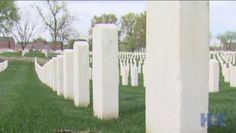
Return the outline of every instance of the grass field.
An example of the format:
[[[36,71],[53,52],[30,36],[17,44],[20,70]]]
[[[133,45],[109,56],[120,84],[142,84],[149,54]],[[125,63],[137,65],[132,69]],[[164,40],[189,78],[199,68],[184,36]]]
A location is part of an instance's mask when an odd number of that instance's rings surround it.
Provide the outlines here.
[[[46,58],[44,54],[42,52],[36,51],[30,51],[23,56],[28,57],[35,57],[42,58]],[[0,53],[0,56],[7,57],[21,57],[22,56],[21,52],[6,52],[4,53]],[[53,57],[55,57],[59,54],[50,52],[49,51],[48,56],[47,58],[50,59]]]
[[[73,101],[67,100],[60,96],[59,96],[45,85],[40,83],[34,71],[34,63],[17,61],[11,61],[7,70],[1,73],[0,74],[0,133],[52,133],[57,129],[63,129],[61,128],[71,129],[75,131],[85,131],[89,130],[104,133],[145,133],[145,92],[142,84],[138,87],[120,87],[119,104],[120,102],[120,114],[119,119],[103,121],[93,117],[92,104],[87,108],[78,108],[73,106]],[[230,88],[229,84],[222,82],[222,76],[221,78],[220,87],[221,89],[219,93],[210,94],[210,112],[217,113],[228,112],[228,117],[226,123],[226,127],[213,127],[209,128],[209,133],[234,133],[236,130],[236,88]],[[142,80],[140,77],[140,83]]]
[[[21,56],[21,52],[3,52],[5,53],[0,53],[0,56],[9,57],[20,57]]]
[[[64,98],[58,96],[46,86],[40,83],[34,71],[33,63],[28,63],[16,61],[10,63],[9,68],[0,74],[0,122],[0,132],[29,133],[37,132],[38,133],[45,133],[47,132],[52,133],[56,129],[64,128],[76,130],[85,130],[98,131],[106,133],[135,133],[142,133],[145,131],[144,126],[144,88],[121,88],[120,93],[120,118],[117,120],[102,121],[97,119],[93,116],[92,106],[90,105],[87,109],[74,107],[73,102],[69,100],[64,100]]]

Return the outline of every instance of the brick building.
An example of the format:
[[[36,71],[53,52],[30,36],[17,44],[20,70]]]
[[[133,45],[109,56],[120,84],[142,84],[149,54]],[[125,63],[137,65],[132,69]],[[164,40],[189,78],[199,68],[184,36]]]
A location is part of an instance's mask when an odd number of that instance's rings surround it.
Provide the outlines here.
[[[39,50],[48,49],[48,42],[46,40],[39,38],[40,39],[32,40],[34,41],[30,43],[31,45],[31,49]]]
[[[47,50],[63,50],[63,43],[61,42],[48,42],[45,40],[41,38],[40,38],[33,40],[34,41],[28,43],[25,48],[25,49],[32,50],[38,50],[40,51],[44,49]],[[21,46],[19,45],[16,46],[18,47],[16,48],[21,49]]]
[[[0,37],[0,49],[15,49],[15,39],[14,41],[13,37]]]
[[[49,42],[49,45],[47,46],[49,46],[51,50],[63,50],[63,43],[61,42]]]

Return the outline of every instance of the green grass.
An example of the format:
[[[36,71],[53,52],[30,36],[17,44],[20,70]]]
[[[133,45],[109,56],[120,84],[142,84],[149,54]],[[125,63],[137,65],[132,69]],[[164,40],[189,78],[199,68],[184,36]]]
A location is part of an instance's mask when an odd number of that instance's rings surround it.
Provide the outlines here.
[[[0,53],[0,56],[9,57],[20,57],[21,56],[21,52],[3,52],[5,53]]]
[[[48,57],[46,58],[51,59],[53,57],[55,57],[60,54],[56,53],[48,52]]]
[[[35,57],[42,58],[46,58],[45,56],[42,52],[36,51],[30,51],[23,56],[25,57]],[[21,52],[7,52],[3,53],[0,53],[0,56],[7,57],[21,57],[22,53],[21,55]],[[60,54],[56,53],[48,52],[48,57],[47,58],[50,59],[53,57],[55,57]]]
[[[23,56],[25,57],[34,57],[45,58],[45,55],[42,53],[38,51],[30,51]],[[21,57],[22,56],[21,52],[4,52],[6,53],[1,53],[0,56],[7,57]]]
[[[145,132],[144,95],[144,89],[138,88],[122,87],[120,90],[120,119],[103,121],[93,117],[92,104],[87,108],[77,108],[73,105],[73,101],[66,100],[62,97],[58,96],[50,89],[45,85],[41,84],[35,74],[33,63],[30,63],[15,61],[10,63],[8,69],[0,74],[0,108],[0,132],[29,133],[35,132],[40,133],[52,133],[56,129],[64,128],[76,130],[84,130],[99,131],[103,133],[141,133]]]
[[[28,57],[34,57],[45,58],[45,55],[42,53],[38,51],[30,51],[23,56]]]
[[[78,108],[73,105],[73,101],[64,99],[63,97],[59,96],[45,85],[39,81],[34,70],[34,63],[17,61],[11,61],[9,65],[8,69],[0,74],[0,133],[7,133],[11,132],[16,133],[52,133],[55,129],[59,129],[63,128],[75,130],[75,131],[82,130],[89,130],[104,133],[145,133],[145,91],[142,82],[139,87],[132,87],[128,86],[126,87],[120,86],[119,99],[119,119],[115,120],[109,120],[103,121],[93,117],[92,104],[87,108]],[[209,112],[214,113],[220,113],[224,112],[228,113],[226,124],[226,127],[209,127],[209,133],[234,133],[236,130],[236,88],[230,88],[228,83],[224,83],[221,75],[220,82],[220,93],[211,93],[209,101],[210,103]],[[142,81],[141,74],[139,81]]]
[[[222,74],[221,72],[220,79],[220,92],[218,93],[210,93],[209,97],[210,97],[209,101],[210,106],[209,107],[209,112],[214,113],[226,113],[226,123],[225,121],[226,127],[217,126],[211,127],[207,130],[211,133],[235,133],[236,129],[236,88],[234,87],[230,87],[230,84],[225,82]]]

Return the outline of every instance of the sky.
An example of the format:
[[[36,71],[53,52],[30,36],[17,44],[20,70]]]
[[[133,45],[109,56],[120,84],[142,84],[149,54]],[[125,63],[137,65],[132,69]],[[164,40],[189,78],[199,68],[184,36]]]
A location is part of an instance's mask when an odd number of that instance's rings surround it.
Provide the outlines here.
[[[67,7],[71,15],[75,16],[76,18],[75,22],[72,24],[74,28],[78,30],[80,35],[86,37],[87,37],[88,33],[88,30],[90,26],[92,17],[95,15],[100,15],[104,13],[112,13],[116,14],[118,18],[123,15],[124,15],[129,12],[139,13],[144,11],[145,9],[146,11],[146,2],[144,1],[66,1]],[[210,28],[211,34],[215,37],[219,34],[220,34],[226,31],[236,31],[236,2],[234,1],[210,1]],[[39,23],[39,25],[43,23],[42,22],[36,11],[30,6],[35,4],[43,6],[44,1],[17,1],[16,4],[17,6],[20,10],[21,14],[28,14],[28,13],[32,14]],[[49,36],[48,34],[43,32],[38,36],[42,36],[46,38]]]

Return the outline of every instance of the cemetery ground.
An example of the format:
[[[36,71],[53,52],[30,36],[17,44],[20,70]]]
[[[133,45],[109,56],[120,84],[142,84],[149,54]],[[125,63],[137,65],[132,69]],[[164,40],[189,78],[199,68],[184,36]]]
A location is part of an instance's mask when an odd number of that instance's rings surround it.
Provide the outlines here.
[[[27,133],[37,132],[42,133],[50,132],[51,133],[58,129],[70,129],[74,131],[92,131],[104,133],[145,133],[145,90],[142,83],[142,78],[139,78],[140,87],[120,86],[119,97],[119,119],[115,120],[100,120],[93,116],[92,102],[88,108],[79,108],[74,106],[73,101],[69,100],[65,100],[62,96],[59,96],[45,85],[40,82],[34,70],[34,66],[33,62],[15,61],[9,61],[9,66],[6,71],[0,73],[0,132]],[[209,127],[209,133],[234,133],[236,130],[236,88],[231,88],[228,83],[224,83],[222,75],[221,74],[220,83],[220,93],[211,93],[209,101],[209,112],[214,113],[227,113],[226,127]],[[92,94],[92,89],[90,89],[90,94]]]
[[[42,52],[36,51],[30,51],[24,55],[26,56],[24,57],[35,57],[42,58],[46,58],[44,54]],[[23,54],[19,51],[20,52],[10,52],[0,53],[0,56],[5,57],[21,57],[22,55]],[[58,54],[50,52],[48,54],[48,59],[52,59],[50,58],[57,56]]]

